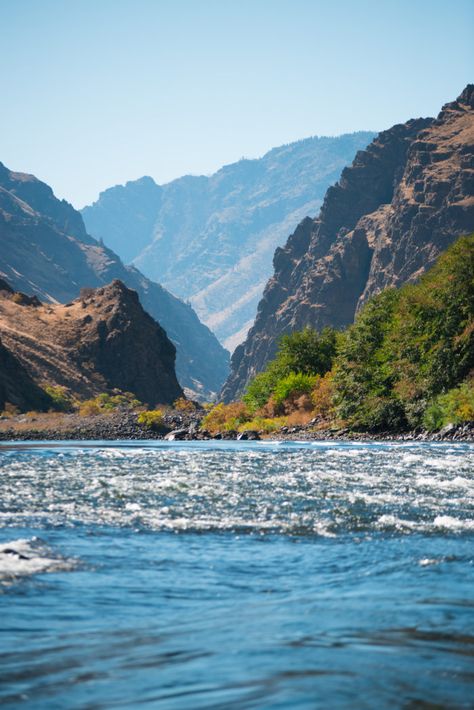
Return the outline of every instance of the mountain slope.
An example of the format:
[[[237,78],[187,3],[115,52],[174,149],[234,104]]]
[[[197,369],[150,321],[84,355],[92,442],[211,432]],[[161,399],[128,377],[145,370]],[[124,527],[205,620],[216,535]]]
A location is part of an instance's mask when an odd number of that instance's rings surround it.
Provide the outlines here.
[[[271,271],[272,256],[276,247],[284,243],[287,235],[302,218],[316,213],[328,186],[338,178],[343,167],[351,162],[357,150],[366,146],[375,134],[363,132],[332,138],[311,138],[274,149],[258,160],[243,160],[226,166],[209,177],[186,176],[163,186],[156,185],[150,177],[105,190],[93,205],[83,209],[82,213],[89,232],[117,251],[125,261],[132,260],[149,277],[161,282],[174,293],[191,302],[201,318],[230,350],[243,339],[255,316],[257,305]]]
[[[0,273],[16,290],[36,294],[43,300],[65,302],[77,297],[82,287],[99,287],[118,279],[138,292],[142,305],[165,329],[177,348],[176,369],[181,385],[207,397],[218,390],[228,372],[228,355],[208,328],[201,323],[192,308],[184,303],[157,284],[147,279],[135,268],[125,266],[114,252],[102,246],[86,233],[81,216],[67,202],[57,200],[48,186],[30,175],[11,172],[0,163]]]
[[[98,289],[83,289],[79,298],[64,305],[42,304],[37,299],[4,290],[0,292],[0,334],[3,349],[19,363],[34,383],[35,388],[43,385],[62,386],[78,398],[86,399],[116,388],[124,392],[131,392],[143,402],[153,406],[159,403],[170,403],[183,394],[174,371],[175,349],[163,330],[142,308],[136,292],[125,287],[120,281],[116,280],[109,285]],[[13,403],[19,400],[25,388],[15,373],[15,386],[4,397]]]
[[[365,151],[359,153],[351,166],[343,171],[340,181],[328,190],[318,219],[305,219],[289,239],[284,249],[277,249],[274,258],[274,274],[266,286],[255,323],[244,344],[238,347],[232,358],[232,372],[223,390],[223,396],[227,401],[240,394],[248,382],[274,356],[279,335],[309,325],[318,329],[326,325],[342,327],[351,323],[357,310],[372,295],[389,286],[396,286],[419,277],[458,236],[474,231],[474,87],[470,84],[457,100],[446,105],[436,119],[416,119],[382,132]]]

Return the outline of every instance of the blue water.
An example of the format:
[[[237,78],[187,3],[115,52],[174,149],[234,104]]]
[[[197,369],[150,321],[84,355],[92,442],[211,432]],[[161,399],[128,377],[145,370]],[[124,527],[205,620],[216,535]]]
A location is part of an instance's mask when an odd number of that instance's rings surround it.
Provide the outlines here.
[[[72,443],[0,446],[0,705],[8,708],[63,709],[142,708],[474,708],[474,446],[465,444],[328,444],[204,442]]]

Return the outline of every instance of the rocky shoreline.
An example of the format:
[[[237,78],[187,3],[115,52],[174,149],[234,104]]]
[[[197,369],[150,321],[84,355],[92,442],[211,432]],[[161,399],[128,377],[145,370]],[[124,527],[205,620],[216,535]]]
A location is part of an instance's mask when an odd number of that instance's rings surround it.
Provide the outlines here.
[[[474,422],[459,425],[449,424],[439,431],[433,432],[418,430],[403,432],[357,432],[346,429],[316,429],[314,420],[303,426],[285,427],[270,434],[250,430],[242,432],[232,431],[225,431],[214,434],[199,429],[203,414],[200,410],[191,413],[169,412],[164,415],[162,428],[156,430],[139,424],[135,412],[114,412],[109,414],[86,416],[75,414],[65,414],[60,417],[43,421],[40,414],[30,420],[24,415],[0,421],[0,441],[33,441],[46,440],[50,441],[73,440],[180,440],[184,441],[227,440],[240,440],[335,441],[387,441],[410,442],[420,441],[435,442],[449,441],[458,442],[474,442]]]

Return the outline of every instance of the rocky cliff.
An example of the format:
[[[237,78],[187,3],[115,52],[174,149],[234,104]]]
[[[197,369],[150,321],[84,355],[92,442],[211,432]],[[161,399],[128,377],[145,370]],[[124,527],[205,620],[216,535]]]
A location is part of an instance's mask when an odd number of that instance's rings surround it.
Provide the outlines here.
[[[88,231],[113,249],[126,261],[132,261],[147,276],[160,282],[178,296],[190,301],[200,317],[216,334],[222,343],[230,350],[243,340],[254,319],[258,302],[270,273],[274,249],[285,242],[287,236],[303,217],[317,214],[327,187],[338,178],[343,168],[351,162],[357,150],[366,146],[375,134],[363,132],[333,138],[315,137],[273,149],[260,159],[240,161],[226,166],[211,176],[186,176],[161,187],[149,177],[105,190],[94,204],[82,210]]]
[[[118,278],[138,293],[142,304],[152,317],[162,325],[177,348],[176,368],[181,385],[205,397],[209,397],[220,388],[228,372],[228,355],[208,328],[201,323],[193,309],[160,286],[144,277],[137,269],[125,266],[116,254],[103,246],[87,234],[80,214],[64,201],[57,200],[49,187],[31,175],[11,172],[0,163],[0,274],[17,290],[37,295],[43,300],[54,302],[65,302],[77,297],[82,287],[100,287]]]
[[[143,310],[136,292],[127,288],[122,282],[115,280],[110,285],[95,289],[83,289],[79,298],[66,304],[43,304],[36,298],[6,289],[0,290],[0,397],[22,408],[45,409],[49,399],[40,388],[46,385],[63,386],[78,398],[85,399],[116,389],[133,393],[143,402],[153,406],[159,403],[170,403],[183,394],[174,371],[175,348],[162,328]]]
[[[241,394],[249,380],[262,369],[275,352],[278,338],[283,334],[308,325],[319,329],[327,325],[342,327],[352,322],[358,309],[366,299],[388,286],[396,286],[419,277],[445,248],[459,236],[474,231],[474,86],[469,84],[457,100],[444,106],[437,119],[417,119],[381,132],[365,151],[358,153],[351,167],[345,169],[339,182],[328,190],[318,218],[303,220],[283,249],[277,249],[274,258],[274,274],[266,286],[255,323],[246,340],[234,353],[231,364],[232,372],[222,392],[223,399],[230,400]]]

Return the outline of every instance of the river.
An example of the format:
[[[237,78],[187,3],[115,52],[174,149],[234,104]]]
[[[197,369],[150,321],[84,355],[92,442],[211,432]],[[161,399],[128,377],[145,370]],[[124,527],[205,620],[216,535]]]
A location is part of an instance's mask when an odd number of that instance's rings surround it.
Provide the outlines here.
[[[444,443],[152,442],[50,442],[0,445],[0,706],[41,710],[98,710],[115,708],[209,709],[286,708],[473,708],[474,691],[474,445]]]

